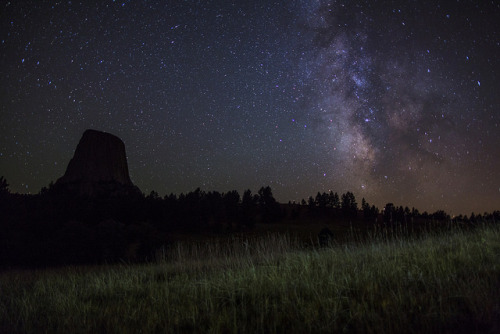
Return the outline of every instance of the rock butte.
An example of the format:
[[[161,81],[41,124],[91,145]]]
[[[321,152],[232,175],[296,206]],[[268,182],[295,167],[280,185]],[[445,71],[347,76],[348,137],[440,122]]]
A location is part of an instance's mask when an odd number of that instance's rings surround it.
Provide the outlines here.
[[[116,196],[129,195],[135,193],[140,192],[138,188],[133,185],[129,175],[125,149],[125,146],[122,140],[116,136],[108,133],[95,130],[86,130],[83,135],[78,144],[73,157],[69,163],[64,176],[58,179],[55,185],[56,190],[70,193],[81,196]]]

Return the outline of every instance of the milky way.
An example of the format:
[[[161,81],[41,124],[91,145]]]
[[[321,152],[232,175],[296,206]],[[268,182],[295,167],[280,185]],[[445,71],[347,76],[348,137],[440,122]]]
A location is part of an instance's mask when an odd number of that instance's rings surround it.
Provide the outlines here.
[[[351,192],[382,208],[387,201],[429,211],[443,209],[452,214],[489,211],[500,208],[500,130],[500,60],[500,5],[493,1],[462,1],[441,3],[433,1],[280,1],[185,1],[181,2],[139,1],[60,2],[16,1],[3,3],[1,10],[0,97],[0,171],[14,192],[36,192],[62,175],[84,129],[93,128],[117,134],[126,144],[131,177],[144,193],[156,189],[161,195],[191,191],[197,188],[222,191],[252,189],[268,184],[281,202],[297,201],[323,191]]]

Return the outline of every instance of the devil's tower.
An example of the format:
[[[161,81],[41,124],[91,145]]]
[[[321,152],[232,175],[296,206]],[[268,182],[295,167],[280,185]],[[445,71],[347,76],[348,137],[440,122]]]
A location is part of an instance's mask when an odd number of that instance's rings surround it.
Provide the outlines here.
[[[83,135],[78,144],[73,157],[69,163],[64,176],[58,179],[54,187],[60,191],[73,194],[80,196],[99,197],[105,196],[106,197],[125,196],[140,193],[139,189],[132,184],[129,175],[124,143],[121,139],[114,135],[96,130],[86,130]]]

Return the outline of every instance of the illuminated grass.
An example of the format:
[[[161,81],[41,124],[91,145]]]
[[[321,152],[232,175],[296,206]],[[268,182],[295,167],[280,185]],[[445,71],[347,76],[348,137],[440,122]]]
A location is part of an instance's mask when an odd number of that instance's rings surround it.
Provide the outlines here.
[[[415,240],[401,237],[388,240],[376,237],[370,242],[334,246],[322,249],[301,249],[299,244],[284,236],[271,235],[247,241],[235,239],[225,243],[204,243],[179,245],[160,254],[156,264],[69,268],[40,271],[13,271],[0,274],[0,332],[17,333],[81,333],[230,332],[234,333],[371,332],[375,333],[426,332],[496,332],[500,327],[500,227],[485,227],[467,232],[458,230],[439,235],[431,235]]]

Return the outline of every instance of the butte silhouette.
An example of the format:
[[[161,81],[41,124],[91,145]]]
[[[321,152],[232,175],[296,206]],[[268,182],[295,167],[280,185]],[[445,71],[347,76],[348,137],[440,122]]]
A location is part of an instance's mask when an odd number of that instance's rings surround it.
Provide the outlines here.
[[[54,189],[56,192],[80,197],[117,197],[139,195],[141,194],[140,190],[132,182],[129,175],[128,166],[126,157],[125,146],[122,140],[116,136],[109,133],[89,129],[85,131],[77,146],[73,157],[68,164],[65,174],[55,182]]]

